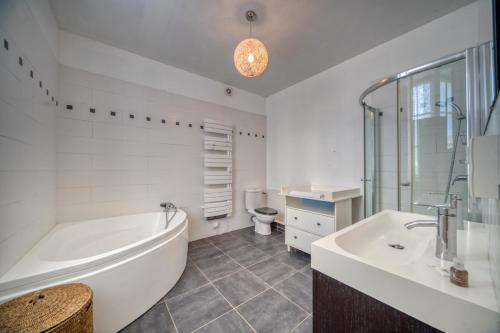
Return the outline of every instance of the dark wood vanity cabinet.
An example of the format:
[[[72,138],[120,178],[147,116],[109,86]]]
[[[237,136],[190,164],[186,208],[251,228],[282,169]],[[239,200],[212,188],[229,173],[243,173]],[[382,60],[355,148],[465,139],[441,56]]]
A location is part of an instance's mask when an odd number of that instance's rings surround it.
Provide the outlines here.
[[[421,332],[429,333],[442,332],[402,312],[391,307],[328,276],[314,270],[313,273],[313,329],[315,333],[349,333],[354,332],[358,333]]]

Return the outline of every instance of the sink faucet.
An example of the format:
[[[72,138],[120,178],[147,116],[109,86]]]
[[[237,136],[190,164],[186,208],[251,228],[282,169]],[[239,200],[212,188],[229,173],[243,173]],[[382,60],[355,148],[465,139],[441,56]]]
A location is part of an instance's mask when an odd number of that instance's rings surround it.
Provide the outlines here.
[[[417,220],[406,223],[405,226],[408,229],[412,229],[416,227],[437,227],[437,234],[435,254],[437,258],[449,261],[452,261],[457,255],[457,229],[458,225],[457,216],[459,213],[457,208],[461,208],[461,199],[459,199],[457,195],[450,195],[450,205],[429,205],[416,203],[416,205],[429,207],[430,208],[438,208],[438,213],[437,220]]]
[[[160,207],[163,208],[164,212],[165,212],[166,220],[165,229],[167,229],[170,222],[176,214],[177,213],[177,209],[175,205],[173,203],[167,202],[162,202],[161,204],[160,202]],[[170,212],[173,211],[173,214],[169,219],[168,214]]]

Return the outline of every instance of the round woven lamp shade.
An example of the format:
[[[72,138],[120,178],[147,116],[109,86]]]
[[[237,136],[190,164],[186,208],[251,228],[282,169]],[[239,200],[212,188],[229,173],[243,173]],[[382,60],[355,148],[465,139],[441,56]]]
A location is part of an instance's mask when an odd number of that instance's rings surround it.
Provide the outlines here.
[[[76,283],[74,284],[65,284],[36,291],[19,297],[0,305],[0,332],[19,333],[36,333],[40,332],[61,333],[93,333],[92,306],[92,291],[87,285]]]
[[[234,64],[241,75],[248,77],[254,77],[258,76],[264,72],[268,64],[268,53],[266,48],[262,42],[257,39],[249,38],[240,42],[235,49],[234,54]]]

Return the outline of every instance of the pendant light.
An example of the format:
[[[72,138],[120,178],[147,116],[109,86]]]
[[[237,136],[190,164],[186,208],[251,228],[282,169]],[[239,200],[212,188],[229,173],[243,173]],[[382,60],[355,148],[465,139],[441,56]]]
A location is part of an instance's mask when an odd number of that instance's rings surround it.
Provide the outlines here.
[[[257,16],[254,11],[250,10],[246,12],[246,18],[250,25],[250,34],[249,38],[242,40],[236,47],[234,53],[234,64],[239,73],[246,77],[254,77],[258,76],[264,72],[268,63],[268,53],[264,44],[259,40],[252,37],[252,23],[256,20]]]

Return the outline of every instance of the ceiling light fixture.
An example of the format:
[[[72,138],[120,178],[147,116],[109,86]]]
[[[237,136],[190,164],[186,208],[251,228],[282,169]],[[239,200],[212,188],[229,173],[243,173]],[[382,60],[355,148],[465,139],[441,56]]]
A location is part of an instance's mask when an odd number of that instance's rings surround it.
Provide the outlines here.
[[[234,53],[234,64],[239,73],[246,77],[256,77],[263,73],[267,67],[268,63],[268,53],[264,44],[259,40],[252,37],[252,23],[258,18],[254,11],[250,10],[246,12],[246,18],[250,25],[250,31],[249,38],[242,40],[236,47]]]

